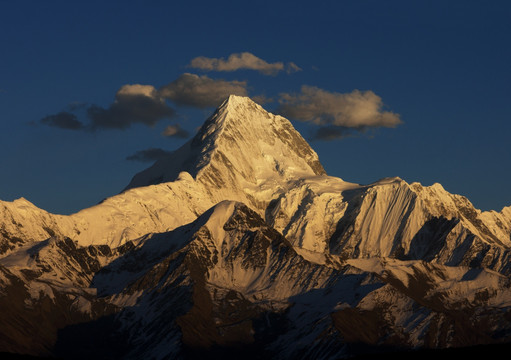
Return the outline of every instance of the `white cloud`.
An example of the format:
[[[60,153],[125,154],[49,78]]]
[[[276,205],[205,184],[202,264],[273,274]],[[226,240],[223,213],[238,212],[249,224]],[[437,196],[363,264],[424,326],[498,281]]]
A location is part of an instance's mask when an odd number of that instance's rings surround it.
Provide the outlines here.
[[[371,91],[366,91],[362,92],[358,90],[345,94],[327,91],[316,87],[308,86],[303,85],[300,93],[296,94],[284,93],[280,94],[280,105],[278,111],[284,116],[297,120],[311,122],[318,125],[325,125],[349,128],[387,127],[394,127],[401,123],[401,121],[398,114],[387,111],[382,111],[383,103],[381,98]]]
[[[212,107],[219,106],[230,94],[234,95],[247,96],[247,83],[244,81],[228,81],[220,79],[212,79],[205,75],[201,76],[189,73],[185,73],[174,81],[160,88],[159,92],[160,96],[173,101],[177,104],[201,108]]]
[[[117,96],[144,96],[156,99],[158,98],[157,91],[155,87],[151,85],[133,84],[126,84],[121,87],[117,92]]]
[[[289,73],[302,70],[295,63],[291,62],[287,64],[280,62],[269,63],[262,59],[248,52],[243,52],[241,53],[233,53],[226,60],[223,58],[210,58],[202,56],[197,57],[191,60],[189,67],[195,68],[208,71],[234,71],[242,69],[248,69],[258,71],[266,75],[275,75],[279,72],[284,70]]]

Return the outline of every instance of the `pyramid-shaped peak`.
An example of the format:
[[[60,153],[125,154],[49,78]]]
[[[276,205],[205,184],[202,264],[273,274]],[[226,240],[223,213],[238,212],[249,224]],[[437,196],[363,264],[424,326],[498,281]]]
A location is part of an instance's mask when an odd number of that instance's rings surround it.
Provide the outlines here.
[[[248,97],[230,95],[204,124],[192,142],[193,146],[202,148],[202,153],[207,153],[206,148],[218,151],[225,155],[229,153],[234,160],[242,159],[245,163],[251,163],[261,168],[260,159],[264,158],[268,161],[272,160],[281,173],[287,172],[289,176],[297,176],[301,173],[312,173],[316,175],[326,174],[320,163],[316,153],[293,126],[290,121],[281,116],[272,114]],[[282,167],[285,163],[289,166]],[[233,165],[239,162],[234,161]]]
[[[136,175],[127,188],[151,185],[157,183],[173,181],[178,178],[179,172],[186,171],[197,180],[201,180],[209,186],[226,186],[226,180],[233,187],[239,186],[244,187],[248,184],[260,184],[271,179],[278,181],[326,174],[314,151],[287,119],[269,112],[248,97],[231,95],[223,102],[201,127],[195,137],[166,158],[159,160],[151,167]]]
[[[234,95],[230,95],[205,122],[196,135],[193,140],[193,145],[198,146],[215,141],[223,136],[231,136],[234,134],[224,134],[225,131],[238,133],[238,137],[243,136],[247,141],[251,137],[267,138],[269,136],[268,131],[272,126],[279,128],[292,126],[287,119],[272,114],[268,112],[261,106],[248,97]]]

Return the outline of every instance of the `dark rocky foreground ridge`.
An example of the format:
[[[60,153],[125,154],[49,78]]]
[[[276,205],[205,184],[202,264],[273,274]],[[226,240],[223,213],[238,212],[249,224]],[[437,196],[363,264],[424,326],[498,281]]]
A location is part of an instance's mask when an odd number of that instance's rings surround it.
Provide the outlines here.
[[[282,359],[395,358],[421,354],[438,357],[495,353],[508,348],[511,341],[511,209],[482,213],[461,196],[449,194],[438,184],[428,187],[394,178],[367,185],[351,184],[326,175],[315,153],[286,120],[268,113],[248,98],[231,97],[209,118],[195,137],[172,155],[136,176],[125,191],[97,206],[67,217],[50,214],[23,200],[0,204],[0,350],[12,358],[30,356],[69,359],[121,359],[270,358]]]
[[[511,344],[500,344],[496,345],[479,345],[461,348],[438,349],[416,350],[387,350],[377,349],[374,353],[370,352],[350,357],[348,359],[357,360],[390,359],[394,360],[409,359],[412,357],[418,359],[425,358],[446,359],[476,357],[488,357],[492,358],[501,356],[508,353],[511,349]],[[222,359],[239,358],[240,355],[246,358],[251,359],[250,355],[233,350],[222,351],[217,353],[214,351],[206,351],[202,353],[192,353],[186,359],[193,359],[206,357],[210,359]],[[8,353],[0,353],[0,358],[8,360],[58,360],[63,358],[51,357],[45,357]],[[259,359],[264,358],[257,355],[251,358]]]

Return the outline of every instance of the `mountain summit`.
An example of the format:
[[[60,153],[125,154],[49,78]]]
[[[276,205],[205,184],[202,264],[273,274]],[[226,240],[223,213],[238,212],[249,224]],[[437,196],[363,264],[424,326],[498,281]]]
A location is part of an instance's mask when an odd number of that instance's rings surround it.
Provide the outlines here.
[[[367,350],[443,348],[511,342],[511,207],[491,212],[477,211],[465,197],[448,193],[439,183],[428,187],[389,177],[364,186],[326,175],[315,153],[286,118],[269,113],[247,97],[231,96],[205,122],[193,139],[168,156],[135,176],[123,192],[70,216],[53,215],[22,199],[0,203],[0,307],[0,351],[64,358],[185,359],[209,357],[236,358],[324,359],[347,358]]]
[[[326,174],[315,152],[294,128],[288,120],[280,116],[271,114],[247,97],[230,95],[201,127],[195,137],[167,157],[157,161],[153,166],[134,176],[126,189],[172,181],[178,178],[180,172],[185,171],[198,181],[207,186],[217,187],[220,185],[235,188],[256,185],[276,179],[279,181]]]

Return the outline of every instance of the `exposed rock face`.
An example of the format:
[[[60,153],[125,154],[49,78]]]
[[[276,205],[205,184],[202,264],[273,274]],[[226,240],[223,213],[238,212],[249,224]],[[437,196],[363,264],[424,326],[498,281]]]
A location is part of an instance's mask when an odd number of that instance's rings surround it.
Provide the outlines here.
[[[227,356],[323,359],[347,357],[367,349],[397,349],[440,348],[511,342],[511,207],[498,212],[479,212],[466,198],[446,192],[439,184],[427,187],[392,177],[367,185],[352,184],[325,174],[316,154],[286,119],[269,113],[247,98],[232,96],[223,103],[186,145],[134,177],[124,192],[70,216],[49,214],[24,199],[0,203],[0,304],[4,310],[0,315],[0,351],[77,358],[193,358],[206,353]]]

